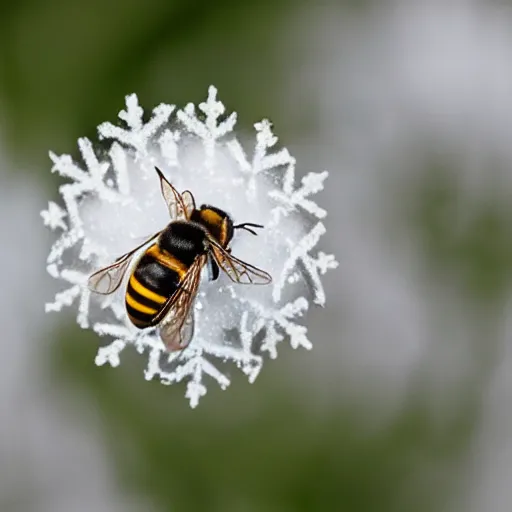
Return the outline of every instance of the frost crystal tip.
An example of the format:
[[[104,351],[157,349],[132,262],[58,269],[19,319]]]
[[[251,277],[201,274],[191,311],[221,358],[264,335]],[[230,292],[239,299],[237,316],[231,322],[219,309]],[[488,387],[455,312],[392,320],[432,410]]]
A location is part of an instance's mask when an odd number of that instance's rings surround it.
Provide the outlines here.
[[[105,122],[98,127],[99,138],[108,141],[108,151],[96,149],[88,138],[77,141],[83,162],[78,164],[67,155],[57,156],[50,152],[54,171],[71,181],[59,187],[63,205],[51,202],[41,214],[45,225],[59,234],[47,259],[48,273],[67,284],[46,307],[46,311],[60,311],[63,307],[78,303],[77,323],[83,328],[90,328],[109,341],[97,351],[96,364],[120,365],[120,353],[128,344],[149,355],[145,379],[159,378],[165,384],[187,380],[186,395],[193,408],[207,391],[202,376],[209,375],[224,389],[230,382],[221,363],[231,360],[253,382],[261,368],[265,352],[275,359],[279,342],[289,340],[292,348],[312,346],[301,319],[310,301],[323,306],[326,300],[320,276],[338,266],[334,256],[313,250],[326,229],[321,221],[327,213],[309,197],[322,189],[328,172],[310,173],[303,177],[299,186],[295,186],[295,160],[286,149],[277,149],[271,123],[265,120],[255,124],[256,144],[250,157],[234,134],[236,114],[226,115],[224,106],[216,97],[216,88],[210,87],[207,100],[197,106],[190,104],[180,110],[165,104],[157,106],[146,123],[135,94],[126,97],[126,109],[119,113],[121,127]],[[132,283],[130,277],[149,250],[158,251],[169,224],[186,223],[196,221],[205,232],[204,252],[197,256],[193,279],[186,280],[188,264],[181,268],[174,262],[175,276],[181,276],[171,293],[175,301],[161,321],[143,329],[137,328],[127,313],[125,299]],[[93,272],[111,265],[121,256],[130,252],[139,247],[132,256],[115,263],[116,274],[110,271],[99,275],[115,282],[107,285],[89,279]],[[179,293],[189,313],[176,323]],[[255,281],[268,282],[262,268],[272,274],[273,282],[266,286],[244,286]],[[146,303],[147,315],[159,316],[159,306]],[[215,233],[205,227],[218,221],[225,231]],[[161,169],[163,200],[156,168]],[[259,224],[264,226],[254,238],[251,234]],[[155,250],[153,234],[160,233]],[[183,190],[191,190],[199,204],[195,207],[192,194]],[[198,293],[184,298],[191,288]],[[222,212],[229,211],[224,223]],[[215,205],[202,210],[200,205]],[[213,217],[220,212],[220,220]]]

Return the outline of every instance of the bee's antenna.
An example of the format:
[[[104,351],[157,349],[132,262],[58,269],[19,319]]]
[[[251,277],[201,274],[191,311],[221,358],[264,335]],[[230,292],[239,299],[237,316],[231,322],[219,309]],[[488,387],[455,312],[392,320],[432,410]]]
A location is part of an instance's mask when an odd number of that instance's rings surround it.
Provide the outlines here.
[[[258,234],[254,231],[248,228],[247,226],[250,226],[256,228],[264,228],[264,226],[262,225],[251,223],[241,223],[243,224],[234,225],[233,228],[236,229],[243,229],[249,232],[254,235],[256,235]]]

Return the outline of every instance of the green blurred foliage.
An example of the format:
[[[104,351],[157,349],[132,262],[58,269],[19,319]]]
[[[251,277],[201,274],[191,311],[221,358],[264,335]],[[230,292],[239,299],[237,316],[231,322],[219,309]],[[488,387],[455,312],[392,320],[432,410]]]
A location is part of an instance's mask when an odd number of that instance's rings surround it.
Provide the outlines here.
[[[41,164],[45,161],[48,149],[68,153],[79,136],[96,137],[95,127],[104,120],[116,118],[126,94],[137,92],[142,105],[149,109],[161,102],[182,104],[201,100],[205,97],[208,85],[215,83],[231,109],[239,111],[244,122],[254,122],[262,118],[262,112],[279,112],[280,83],[281,59],[276,43],[283,34],[281,27],[292,1],[286,0],[265,4],[256,1],[220,0],[216,2],[201,0],[127,0],[121,4],[117,2],[54,0],[50,2],[27,0],[11,5],[0,22],[0,93],[3,98],[3,116],[7,126],[6,134],[13,156]]]
[[[56,373],[65,378],[58,383],[68,390],[86,389],[90,395],[89,407],[100,410],[108,449],[112,452],[118,471],[120,483],[128,489],[150,496],[164,510],[257,511],[314,511],[318,510],[404,512],[441,510],[458,480],[475,422],[474,403],[456,412],[448,423],[441,426],[432,421],[431,410],[420,388],[412,392],[409,403],[391,424],[377,430],[368,428],[367,418],[358,406],[334,408],[329,414],[312,414],[307,394],[301,399],[276,364],[266,366],[256,384],[250,385],[242,378],[235,378],[227,391],[211,389],[196,410],[191,410],[183,398],[184,385],[174,385],[170,389],[155,382],[145,383],[141,377],[143,366],[132,350],[124,355],[124,364],[118,369],[90,368],[96,350],[95,337],[74,331],[55,344],[53,357]],[[76,411],[77,417],[86,419],[88,412],[84,408]],[[303,375],[306,380],[315,377]]]
[[[507,193],[507,187],[501,188],[499,184],[488,180],[486,184],[487,190],[480,190],[476,198],[472,199],[462,192],[457,179],[461,172],[456,163],[450,164],[445,158],[437,156],[426,159],[425,171],[417,182],[408,202],[412,209],[410,218],[413,219],[411,233],[418,237],[427,263],[434,266],[433,272],[445,272],[461,290],[464,296],[486,303],[494,303],[504,299],[510,288],[512,273],[512,225],[508,219],[512,218],[512,209],[506,197],[500,197]]]

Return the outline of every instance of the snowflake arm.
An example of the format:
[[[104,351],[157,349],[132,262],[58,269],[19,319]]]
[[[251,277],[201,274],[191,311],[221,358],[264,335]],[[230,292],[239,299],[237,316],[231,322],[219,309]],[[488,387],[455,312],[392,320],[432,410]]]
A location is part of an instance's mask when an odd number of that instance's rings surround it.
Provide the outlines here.
[[[283,191],[275,190],[270,192],[269,196],[280,204],[272,210],[273,222],[278,223],[281,215],[286,216],[297,209],[300,208],[319,219],[325,218],[327,214],[326,210],[320,207],[314,202],[306,198],[324,189],[324,182],[328,175],[327,171],[319,173],[310,173],[302,178],[300,188],[294,190],[295,168],[295,162],[288,166],[284,180]]]
[[[295,166],[295,160],[290,154],[288,150],[284,148],[276,152],[269,151],[276,145],[278,138],[272,133],[272,125],[269,120],[264,120],[254,125],[257,133],[256,138],[256,144],[252,160],[250,163],[239,141],[236,139],[229,141],[227,145],[229,151],[238,164],[242,173],[246,175],[249,199],[254,200],[257,193],[257,181],[258,175],[267,173],[282,166]]]
[[[247,338],[264,329],[265,335],[261,345],[261,350],[269,353],[270,357],[274,360],[277,356],[277,345],[285,339],[284,333],[289,337],[292,348],[297,348],[302,347],[309,350],[312,348],[312,344],[307,337],[307,329],[305,326],[298,324],[295,320],[303,316],[308,308],[308,301],[303,297],[297,298],[294,302],[285,304],[281,309],[268,308],[255,301],[245,299],[233,292],[233,297],[249,308],[254,319],[253,325],[248,324],[247,317],[242,317],[242,322],[240,326],[240,331],[242,336]]]
[[[225,112],[225,108],[222,102],[217,101],[217,89],[213,86],[209,86],[207,101],[199,104],[199,110],[204,114],[206,118],[204,122],[198,118],[194,104],[190,103],[182,110],[178,111],[177,116],[188,132],[192,133],[205,141],[211,140],[214,141],[219,139],[232,131],[236,123],[237,119],[236,113],[232,113],[223,121],[218,121]]]
[[[59,228],[65,231],[67,228],[67,226],[63,219],[67,216],[67,212],[55,203],[50,200],[48,204],[48,209],[41,212],[41,216],[43,220],[44,225],[48,226],[51,230],[55,230]]]
[[[99,137],[106,139],[115,139],[124,144],[134,149],[139,156],[148,156],[148,145],[152,138],[161,127],[166,124],[168,120],[175,108],[174,105],[161,104],[154,109],[152,116],[148,123],[144,124],[142,119],[143,115],[143,109],[139,106],[137,97],[134,93],[126,97],[126,110],[119,111],[119,118],[125,122],[127,126],[126,129],[114,125],[108,122],[102,123],[98,128]]]
[[[316,257],[310,256],[310,251],[317,245],[320,238],[326,231],[324,224],[320,222],[314,226],[312,230],[301,239],[298,244],[288,239],[287,241],[290,252],[289,256],[284,265],[282,272],[275,282],[273,290],[273,298],[275,302],[279,302],[284,288],[288,282],[293,283],[297,281],[302,269],[307,277],[310,279],[314,296],[314,302],[320,306],[324,306],[326,298],[320,275],[325,274],[327,270],[336,268],[338,264],[333,255],[327,255],[321,252]],[[303,267],[298,269],[299,264]]]
[[[89,327],[88,314],[89,316],[89,308],[90,292],[85,285],[88,276],[81,272],[65,269],[59,273],[53,265],[50,269],[50,275],[58,273],[58,277],[72,285],[72,286],[63,291],[56,294],[53,302],[45,304],[45,312],[56,312],[61,311],[63,307],[70,306],[78,297],[78,307],[77,322],[80,327],[85,328]]]

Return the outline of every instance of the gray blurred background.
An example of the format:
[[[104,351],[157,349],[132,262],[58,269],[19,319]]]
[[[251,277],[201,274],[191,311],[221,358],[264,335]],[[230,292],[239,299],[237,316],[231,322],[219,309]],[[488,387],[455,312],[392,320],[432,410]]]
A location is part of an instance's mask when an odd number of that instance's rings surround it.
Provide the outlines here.
[[[169,0],[23,0],[0,3],[0,318],[2,325],[0,368],[0,508],[2,512],[118,511],[305,512],[323,510],[345,512],[509,512],[512,498],[512,168],[512,2],[505,0],[347,0],[343,1]],[[182,384],[168,387],[142,379],[144,360],[129,350],[118,370],[93,365],[99,338],[76,327],[72,313],[44,315],[43,306],[58,289],[43,267],[53,235],[43,228],[38,212],[57,197],[58,178],[51,174],[48,150],[75,155],[78,136],[96,137],[96,125],[105,120],[115,121],[127,93],[136,92],[147,110],[162,102],[181,104],[203,100],[212,83],[229,110],[239,111],[241,130],[268,116],[281,140],[299,160],[299,173],[329,169],[332,175],[318,201],[330,211],[321,250],[335,252],[341,265],[326,278],[327,308],[310,312],[307,320],[315,350],[301,353],[282,346],[278,360],[267,363],[253,386],[234,371],[231,386],[224,393],[213,385],[196,410],[189,409]]]

